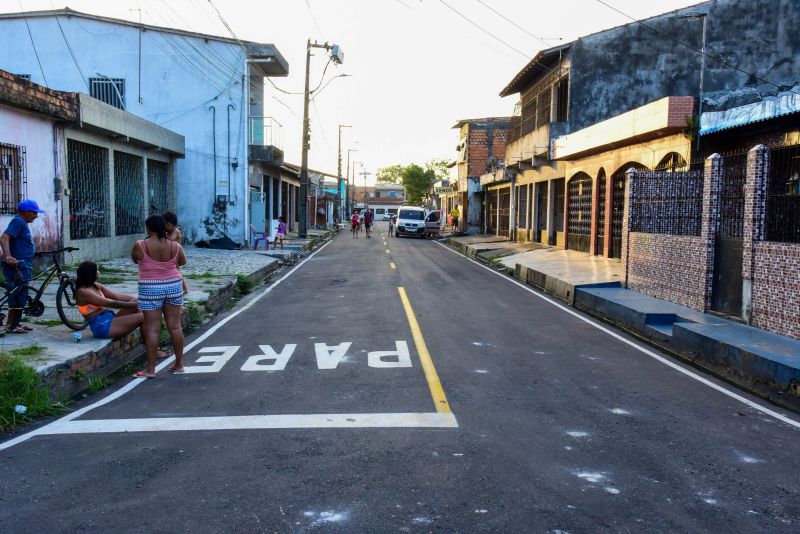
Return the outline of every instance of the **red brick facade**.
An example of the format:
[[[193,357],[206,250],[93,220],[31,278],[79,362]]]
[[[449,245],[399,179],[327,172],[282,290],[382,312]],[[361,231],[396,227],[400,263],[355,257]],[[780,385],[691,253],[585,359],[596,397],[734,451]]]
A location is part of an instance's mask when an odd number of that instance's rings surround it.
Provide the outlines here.
[[[0,70],[0,103],[27,110],[38,112],[64,120],[73,121],[78,119],[79,102],[77,93],[69,93],[51,89],[18,77],[4,70]]]

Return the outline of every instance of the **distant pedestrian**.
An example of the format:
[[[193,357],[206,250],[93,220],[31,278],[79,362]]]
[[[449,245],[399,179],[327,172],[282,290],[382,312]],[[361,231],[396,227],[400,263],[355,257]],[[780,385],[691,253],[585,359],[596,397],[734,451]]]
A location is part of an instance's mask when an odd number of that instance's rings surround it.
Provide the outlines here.
[[[358,231],[359,227],[360,219],[358,212],[354,210],[351,217],[351,229],[353,238],[358,238]]]
[[[162,314],[163,315],[171,340],[176,362],[170,367],[170,371],[179,373],[184,371],[183,360],[184,338],[180,322],[183,301],[182,280],[179,268],[186,264],[186,257],[181,245],[167,239],[165,219],[160,215],[151,215],[145,222],[148,235],[147,239],[136,241],[131,252],[132,260],[139,266],[139,285],[138,306],[144,316],[143,330],[147,352],[147,370],[137,372],[136,376],[146,378],[154,378]]]
[[[364,214],[364,222],[366,237],[371,239],[371,230],[373,219],[372,211],[368,207]]]
[[[393,214],[388,216],[389,224],[388,230],[389,232],[389,236],[393,236],[394,226],[394,218]]]
[[[165,221],[165,226],[167,233],[167,239],[180,244],[182,243],[182,233],[178,225],[177,215],[168,209],[161,214]],[[182,278],[182,287],[184,295],[188,293],[188,287],[185,278]]]
[[[279,221],[273,246],[277,246],[278,241],[280,241],[280,250],[283,251],[284,247],[284,240],[286,232],[286,225],[285,220],[283,216],[279,216]]]
[[[451,210],[450,214],[452,218],[452,231],[454,232],[456,231],[458,227],[458,223],[460,212],[458,206],[454,206]]]
[[[36,252],[29,226],[43,211],[34,200],[23,200],[17,206],[18,215],[13,218],[0,238],[0,244],[3,256],[3,271],[6,281],[14,287],[26,284],[30,281],[32,272],[32,260]],[[24,334],[33,330],[30,326],[18,324],[21,318],[22,310],[27,302],[28,290],[24,287],[18,292],[10,297],[8,303],[7,333]]]

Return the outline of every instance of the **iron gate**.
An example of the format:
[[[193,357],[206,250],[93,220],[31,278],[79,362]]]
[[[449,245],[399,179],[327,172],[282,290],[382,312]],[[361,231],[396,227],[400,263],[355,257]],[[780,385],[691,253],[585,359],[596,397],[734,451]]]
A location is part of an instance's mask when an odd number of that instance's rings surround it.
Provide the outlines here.
[[[142,233],[144,229],[142,221],[143,203],[143,158],[127,153],[115,151],[114,156],[115,226],[116,235],[128,235]]]
[[[626,177],[625,172],[630,167],[623,167],[612,175],[612,215],[611,234],[609,258],[621,258],[622,246],[623,221],[625,194],[625,183]]]
[[[509,237],[510,217],[510,202],[511,192],[510,188],[504,188],[499,191],[499,200],[498,198],[499,208],[498,235]]]
[[[742,309],[742,271],[743,249],[744,197],[747,153],[741,153],[724,156],[722,162],[722,175],[719,203],[719,212],[718,229],[715,241],[714,266],[711,306],[712,310],[731,316],[740,317]]]
[[[67,165],[69,196],[69,211],[70,240],[104,237],[109,235],[108,221],[109,199],[109,165],[107,149],[69,139],[67,145]]]
[[[606,196],[606,176],[604,171],[601,171],[598,176],[597,185],[597,198],[598,204],[596,224],[596,232],[595,255],[604,255],[605,233]]]
[[[547,230],[548,192],[548,182],[541,182],[536,184],[537,202],[537,213],[536,230],[534,240],[538,242],[542,242],[544,234]]]
[[[487,193],[487,210],[486,233],[489,234],[495,234],[497,231],[496,220],[497,222],[497,203],[498,199],[497,190],[489,190]]]
[[[568,212],[567,243],[568,249],[584,252],[589,252],[590,248],[592,201],[592,178],[584,173],[580,173],[568,181],[568,193],[567,208]]]

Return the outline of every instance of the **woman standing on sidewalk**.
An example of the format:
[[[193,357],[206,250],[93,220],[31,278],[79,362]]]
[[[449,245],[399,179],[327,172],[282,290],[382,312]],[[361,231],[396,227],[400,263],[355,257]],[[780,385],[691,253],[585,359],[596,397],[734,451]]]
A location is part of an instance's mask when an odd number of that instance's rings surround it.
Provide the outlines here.
[[[183,372],[183,356],[184,338],[180,322],[183,299],[182,277],[178,268],[186,264],[186,258],[181,245],[167,238],[164,218],[160,215],[151,215],[145,222],[148,235],[147,239],[138,241],[134,244],[131,255],[133,260],[139,267],[139,309],[143,311],[144,317],[143,329],[147,351],[147,370],[136,373],[138,377],[154,378],[162,313],[165,320],[175,355],[175,363],[169,368],[173,372]]]

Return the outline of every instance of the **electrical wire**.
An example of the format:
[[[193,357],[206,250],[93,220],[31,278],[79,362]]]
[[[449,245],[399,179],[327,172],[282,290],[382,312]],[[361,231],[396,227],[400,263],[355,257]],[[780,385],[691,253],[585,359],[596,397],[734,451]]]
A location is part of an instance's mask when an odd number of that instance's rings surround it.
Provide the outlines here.
[[[28,21],[26,13],[22,4],[22,0],[19,0],[20,7],[27,29],[29,36],[34,52],[38,64],[46,87],[48,84],[35,44],[33,39],[31,30]]]
[[[783,91],[783,87],[770,81],[760,77],[718,57],[709,54],[702,50],[671,36],[633,17],[602,0],[595,0],[599,3],[618,13],[651,31],[669,39],[676,43],[717,62],[727,67],[737,71],[761,82],[772,86]],[[791,92],[795,94],[800,94],[800,93],[789,88],[786,92]]]
[[[63,39],[71,57],[87,89],[87,90],[91,92],[88,81],[81,69],[76,58],[73,50],[66,36],[58,16],[56,14],[55,19],[56,21]],[[51,0],[50,3],[54,11],[56,10]]]
[[[492,33],[453,7],[443,0],[439,0],[442,4],[480,30],[519,54],[529,59],[530,55],[518,49],[501,38]]]
[[[309,0],[305,0],[305,3],[307,7],[313,22],[319,34],[321,38],[324,34],[315,16],[310,4]]]
[[[512,20],[496,10],[489,5],[485,2],[481,0],[475,0],[479,3],[485,7],[492,12],[505,20],[528,35],[539,41],[548,47],[552,46],[542,38],[532,33]]]

